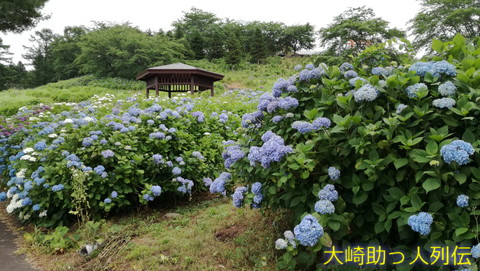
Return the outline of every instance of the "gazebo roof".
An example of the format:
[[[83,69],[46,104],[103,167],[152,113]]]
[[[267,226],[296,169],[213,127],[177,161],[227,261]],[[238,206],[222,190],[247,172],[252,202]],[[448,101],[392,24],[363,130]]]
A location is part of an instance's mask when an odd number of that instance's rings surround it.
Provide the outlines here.
[[[181,63],[176,63],[172,64],[164,65],[162,66],[152,67],[145,70],[136,77],[137,80],[146,80],[150,75],[157,74],[164,74],[183,73],[196,74],[201,75],[212,78],[216,81],[223,79],[224,76],[220,74],[205,70],[192,66]]]

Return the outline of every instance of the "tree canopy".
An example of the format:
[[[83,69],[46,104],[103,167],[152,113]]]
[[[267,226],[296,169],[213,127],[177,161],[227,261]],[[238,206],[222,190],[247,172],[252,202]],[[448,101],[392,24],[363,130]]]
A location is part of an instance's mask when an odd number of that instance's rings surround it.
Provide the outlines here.
[[[35,26],[38,21],[44,17],[40,11],[48,0],[0,0],[0,32],[5,32],[9,31],[16,32],[21,32],[31,27]]]
[[[396,37],[401,38],[405,37],[405,33],[398,29],[388,27],[389,22],[377,17],[371,8],[364,7],[350,8],[334,18],[334,22],[319,30],[321,46],[326,46],[329,53],[336,56],[348,54],[352,52],[360,52],[370,45],[381,43],[389,39]]]
[[[427,47],[433,38],[444,40],[452,39],[458,32],[467,38],[473,38],[479,36],[480,32],[480,4],[479,0],[421,0],[422,10],[410,21],[411,25],[409,28],[415,36],[414,45],[418,48]]]

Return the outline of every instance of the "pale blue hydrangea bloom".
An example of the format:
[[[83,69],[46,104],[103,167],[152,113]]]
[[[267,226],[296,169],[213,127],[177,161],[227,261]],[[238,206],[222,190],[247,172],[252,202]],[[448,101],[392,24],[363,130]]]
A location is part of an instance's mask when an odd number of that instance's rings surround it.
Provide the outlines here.
[[[322,128],[329,128],[331,124],[331,122],[328,118],[322,117],[315,119],[312,123],[314,129],[317,130],[321,129]]]
[[[287,97],[285,98],[280,100],[278,104],[279,107],[283,109],[288,110],[294,108],[296,108],[299,104],[298,100],[292,97]]]
[[[353,70],[354,68],[352,64],[345,62],[339,67],[339,70],[343,73],[347,72],[345,71]]]
[[[275,116],[271,119],[273,123],[277,123],[281,121],[283,118],[283,117],[278,115],[276,116]]]
[[[222,157],[224,160],[224,164],[225,168],[229,169],[233,163],[245,157],[245,154],[240,147],[241,146],[236,145],[232,145],[227,147],[226,147],[224,152],[222,153]]]
[[[455,107],[456,102],[454,99],[450,98],[446,97],[448,98],[442,98],[433,100],[432,105],[438,108],[452,108],[454,105]]]
[[[446,81],[445,83],[441,84],[438,88],[439,93],[443,96],[449,96],[455,94],[457,88],[456,87],[451,81]]]
[[[324,188],[319,191],[318,196],[320,200],[327,200],[332,202],[337,200],[338,198],[338,193],[335,189],[334,185],[330,184],[327,184]]]
[[[243,205],[244,195],[248,190],[246,187],[242,186],[241,187],[237,187],[235,191],[232,196],[233,201],[233,205],[238,208],[239,208]]]
[[[176,167],[175,166],[172,170],[172,174],[176,175],[180,175],[182,172],[180,168]]]
[[[356,86],[356,82],[359,80],[363,82],[363,83],[367,83],[367,80],[361,77],[356,77],[349,80],[350,85],[354,87]]]
[[[314,130],[314,128],[313,124],[310,123],[305,121],[296,121],[292,123],[292,128],[296,129],[297,130],[302,134],[304,134],[310,132]]]
[[[320,200],[316,202],[314,206],[315,211],[321,214],[331,214],[335,212],[335,208],[331,201],[327,200]]]
[[[424,212],[422,212],[417,215],[411,215],[408,220],[408,224],[412,229],[412,230],[421,234],[422,235],[427,235],[430,233],[431,229],[430,227],[433,222],[433,218],[431,214]]]
[[[160,195],[162,191],[161,187],[159,186],[152,186],[150,190],[155,197]]]
[[[346,71],[344,74],[344,77],[347,79],[351,79],[357,77],[358,77],[358,75],[355,71],[351,70],[348,70],[350,71]]]
[[[112,202],[110,198],[105,198],[104,201],[105,204],[108,204]]]
[[[106,151],[102,151],[101,153],[104,158],[109,158],[114,156],[114,152],[110,150],[104,150]]]
[[[473,154],[475,150],[471,144],[462,140],[453,140],[450,144],[446,145],[441,148],[440,153],[446,163],[450,164],[454,161],[461,165],[466,165],[469,161],[469,156]]]
[[[323,227],[321,226],[316,218],[309,214],[302,219],[302,220],[294,229],[294,233],[296,238],[301,245],[311,247],[318,243],[319,239],[324,233]]]
[[[355,100],[356,102],[371,101],[375,100],[377,98],[379,91],[373,86],[369,84],[366,84],[352,94],[354,95]]]
[[[387,69],[383,67],[376,67],[372,69],[372,74],[379,76],[383,76],[386,77],[390,75],[390,71]]]
[[[428,87],[423,83],[417,83],[413,85],[406,88],[406,91],[409,98],[413,98],[417,97],[417,95],[416,93],[421,90],[424,91],[424,90],[428,90]]]
[[[404,109],[408,107],[408,106],[404,104],[400,104],[397,106],[396,113],[399,114],[404,110]]]
[[[253,194],[261,194],[262,184],[259,182],[255,182],[256,183],[252,184],[251,191]]]
[[[225,183],[231,178],[231,174],[226,172],[222,172],[219,177],[214,180],[211,184],[209,190],[210,188],[210,193],[223,193],[225,190]]]
[[[337,180],[340,176],[341,173],[340,170],[334,167],[329,167],[328,170],[328,174],[331,180]]]
[[[471,250],[471,254],[473,258],[477,259],[480,258],[480,244],[476,244],[478,245],[473,246]]]
[[[278,250],[286,249],[288,246],[288,244],[286,240],[280,238],[276,240],[275,244],[275,248]]]
[[[464,207],[468,207],[469,205],[468,200],[469,202],[469,197],[466,195],[463,194],[458,196],[456,201],[457,205],[458,206],[463,208]]]
[[[303,69],[302,65],[299,64],[295,66],[294,69],[296,71],[301,71]]]
[[[312,64],[307,64],[305,67],[305,69],[310,70],[312,70],[316,67]]]

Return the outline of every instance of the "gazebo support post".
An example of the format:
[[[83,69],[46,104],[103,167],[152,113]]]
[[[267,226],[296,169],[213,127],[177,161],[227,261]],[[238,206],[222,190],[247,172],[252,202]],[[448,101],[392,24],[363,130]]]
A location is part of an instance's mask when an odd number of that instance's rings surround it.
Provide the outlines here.
[[[149,96],[149,89],[147,85],[146,92],[146,97],[148,100]]]
[[[190,90],[192,97],[194,94],[194,77],[195,76],[191,75],[190,82]]]
[[[212,83],[210,94],[211,97],[214,97],[214,84]]]
[[[160,96],[159,95],[159,87],[158,76],[159,75],[155,76],[155,89],[156,97]]]
[[[168,92],[168,97],[171,98],[171,85],[169,85],[167,86]]]

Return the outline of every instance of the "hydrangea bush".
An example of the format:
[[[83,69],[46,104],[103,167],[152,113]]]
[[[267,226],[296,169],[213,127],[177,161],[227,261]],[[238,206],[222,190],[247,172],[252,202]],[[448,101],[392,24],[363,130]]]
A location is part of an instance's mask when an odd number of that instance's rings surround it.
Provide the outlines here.
[[[296,223],[294,240],[278,239],[275,247],[288,250],[280,263],[281,269],[292,269],[298,261],[304,270],[316,265],[323,268],[322,247],[336,244],[337,248],[353,244],[378,244],[411,252],[407,259],[413,257],[417,244],[427,250],[434,245],[450,246],[461,245],[474,247],[478,242],[478,216],[480,212],[476,207],[480,201],[479,137],[480,97],[480,46],[467,43],[460,35],[452,41],[433,45],[438,54],[429,61],[363,70],[348,63],[335,67],[319,66],[295,67],[299,74],[288,79],[280,79],[274,86],[272,92],[261,97],[256,111],[243,116],[243,134],[235,144],[236,155],[229,155],[228,167],[233,176],[242,182],[242,189],[236,191],[235,205],[253,203],[253,194],[247,191],[254,183],[261,182],[262,206],[268,208],[287,208],[293,211]]]
[[[253,106],[248,103],[231,103],[232,97],[242,97],[248,100],[259,96],[259,92],[244,90],[232,92],[215,100],[183,98],[164,100],[153,99],[145,100],[138,96],[119,101],[112,95],[97,97],[91,101],[74,104],[59,104],[40,110],[20,110],[19,115],[6,119],[14,124],[4,124],[0,136],[0,201],[7,201],[7,211],[16,215],[22,220],[44,226],[65,223],[74,214],[87,211],[91,218],[98,218],[109,212],[117,212],[129,206],[152,201],[166,193],[173,193],[181,196],[208,189],[205,178],[215,178],[223,167],[222,150],[227,139],[237,139],[236,129],[240,126],[240,115]],[[23,126],[14,126],[16,119],[24,121]],[[227,109],[237,108],[235,112]]]

